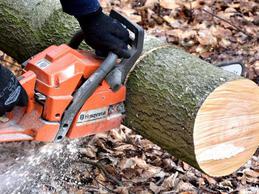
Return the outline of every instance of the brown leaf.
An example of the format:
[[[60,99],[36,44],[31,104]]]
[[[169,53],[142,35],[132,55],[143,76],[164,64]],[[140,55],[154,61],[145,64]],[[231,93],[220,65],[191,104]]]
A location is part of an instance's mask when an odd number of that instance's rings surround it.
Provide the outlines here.
[[[96,152],[97,150],[92,147],[94,146],[89,146],[85,148],[77,148],[79,149],[79,153],[80,153],[87,156],[87,157],[91,158],[95,158],[96,156]]]
[[[114,191],[119,194],[128,194],[129,192],[127,187],[117,187]]]
[[[222,39],[232,35],[232,34],[231,30],[223,28],[223,27],[214,25],[210,27],[210,30],[213,36],[215,36],[217,38]]]
[[[126,139],[126,136],[122,130],[114,129],[113,129],[109,131],[109,134],[112,138],[116,140],[123,141]]]
[[[255,70],[256,75],[258,75],[259,75],[259,66],[256,65],[255,67],[251,66],[249,70],[249,73],[253,73],[253,69]],[[251,78],[254,79],[255,77],[255,75],[253,74],[252,74]],[[252,76],[253,76],[253,77],[252,78]]]
[[[134,158],[129,158],[121,160],[119,164],[119,166],[121,169],[130,168],[135,168],[137,166],[142,169],[147,169],[149,167],[145,160],[142,159],[137,157],[132,157]]]
[[[202,176],[210,183],[208,184],[216,185],[217,183],[217,182],[214,178],[210,177],[207,175],[203,174]]]
[[[216,37],[214,37],[212,33],[207,29],[203,29],[198,31],[198,36],[197,38],[198,40],[201,45],[205,45],[216,46],[218,42]]]
[[[252,80],[255,79],[256,75],[259,75],[259,67],[257,68],[253,66],[250,66],[248,69],[247,73],[248,75],[248,79]]]
[[[184,47],[191,47],[196,43],[197,39],[197,32],[191,29],[188,29],[184,31],[181,31],[180,38],[180,44]]]
[[[114,148],[116,151],[121,151],[130,150],[134,150],[134,146],[130,144],[123,144],[125,145],[121,145]]]
[[[194,194],[194,192],[180,192],[180,194]],[[195,193],[196,193],[196,192],[195,191]]]
[[[160,167],[151,166],[151,165],[145,170],[144,171],[141,176],[142,176],[142,178],[148,179],[152,177],[159,177],[161,178],[159,179],[164,178],[165,174],[163,171],[162,172]]]
[[[107,179],[106,178],[102,173],[99,173],[96,177],[97,180],[101,182],[103,182]]]
[[[153,8],[155,4],[158,4],[159,2],[159,0],[146,0],[145,5],[145,7]]]
[[[160,192],[162,188],[161,187],[156,185],[155,183],[151,182],[150,182],[149,186],[150,190],[154,192],[156,194]]]
[[[177,2],[176,0],[160,0],[160,6],[164,7],[162,8],[171,9],[175,9],[180,8],[180,6]]]
[[[188,164],[184,162],[183,163],[183,168],[185,171],[189,170],[191,166]]]
[[[138,192],[135,194],[153,194],[153,193],[147,190],[143,190],[143,191]]]
[[[97,146],[103,149],[107,152],[109,153],[113,153],[113,151],[107,148],[106,148],[105,144],[102,140],[98,139],[96,141]]]
[[[247,182],[259,183],[259,172],[255,172],[257,171],[247,169],[247,170],[244,171],[244,173],[246,176],[246,177],[249,181]]]
[[[199,178],[198,181],[199,187],[201,187],[205,185],[206,184],[204,178]]]
[[[257,15],[253,17],[253,23],[258,26],[259,26],[259,15]]]
[[[130,168],[126,168],[122,170],[123,173],[123,177],[129,180],[139,176],[141,175],[136,169]]]
[[[149,140],[145,139],[142,139],[140,143],[141,145],[144,149],[145,150],[153,149],[154,148],[158,148],[158,146],[157,146]]]
[[[161,186],[167,190],[168,190],[174,187],[175,185],[178,174],[178,172],[174,173],[176,174],[173,174],[165,179],[163,182]]]
[[[184,192],[182,191],[195,192],[196,191],[195,187],[191,184],[187,182],[181,181],[180,181],[176,188],[177,191],[182,192],[180,191]]]
[[[163,162],[163,168],[167,170],[170,170],[176,167],[176,165],[173,161],[172,159],[168,158],[166,159],[165,159],[161,162]]]
[[[209,47],[199,44],[195,49],[195,52],[201,55],[202,57],[206,58],[206,54],[203,53],[208,53],[209,49]]]
[[[166,16],[163,17],[164,20],[173,28],[181,28],[183,26],[182,22],[178,19],[176,19],[172,17],[170,17],[166,15]]]

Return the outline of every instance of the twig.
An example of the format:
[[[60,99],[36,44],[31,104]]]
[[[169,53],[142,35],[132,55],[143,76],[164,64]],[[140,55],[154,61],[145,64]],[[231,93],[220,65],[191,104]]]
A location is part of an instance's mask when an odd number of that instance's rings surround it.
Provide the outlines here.
[[[101,170],[107,178],[111,180],[117,184],[117,185],[122,186],[123,186],[122,182],[117,179],[109,174],[105,168],[100,163],[91,161],[84,158],[83,161],[85,163],[95,166]]]
[[[250,38],[252,38],[252,36],[245,31],[241,29],[237,26],[233,24],[225,19],[218,16],[213,13],[210,12],[202,8],[202,12],[203,11],[213,16],[214,17],[227,23],[236,29],[236,30],[241,32]]]

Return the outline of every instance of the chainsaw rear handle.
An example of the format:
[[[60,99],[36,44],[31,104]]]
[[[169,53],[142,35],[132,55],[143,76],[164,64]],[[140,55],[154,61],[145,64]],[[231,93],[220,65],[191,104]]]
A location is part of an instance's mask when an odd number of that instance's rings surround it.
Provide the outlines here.
[[[136,24],[129,21],[128,19],[117,12],[113,10],[109,13],[111,17],[117,20],[123,25],[131,32],[130,35],[129,46],[130,46],[129,50],[131,55],[130,58],[121,60],[120,64],[116,65],[114,69],[107,75],[105,79],[113,91],[117,91],[124,82],[126,78],[127,75],[141,54],[141,53],[143,49],[144,36],[144,32],[143,28]],[[68,44],[71,48],[78,49],[81,43],[84,39],[84,32],[80,29],[72,38],[69,44]]]

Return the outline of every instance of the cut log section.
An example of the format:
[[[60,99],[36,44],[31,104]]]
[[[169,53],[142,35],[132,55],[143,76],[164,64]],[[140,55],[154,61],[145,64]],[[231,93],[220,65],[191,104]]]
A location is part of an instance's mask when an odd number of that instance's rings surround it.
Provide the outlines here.
[[[163,148],[170,153],[211,176],[220,176],[227,175],[236,170],[251,157],[259,143],[259,132],[258,128],[259,122],[259,90],[257,85],[251,81],[247,80],[215,67],[177,48],[152,37],[146,37],[144,51],[128,79],[127,88],[126,117],[125,124]],[[25,0],[21,1],[11,0],[6,1],[0,0],[0,20],[1,24],[0,31],[0,49],[22,62],[52,44],[66,43],[79,26],[75,19],[63,13],[58,0]]]
[[[215,176],[221,176],[232,173],[234,171],[244,164],[252,155],[256,151],[259,140],[258,132],[259,126],[259,116],[258,103],[259,95],[257,85],[247,80],[237,80],[226,83],[214,90],[206,99],[199,110],[196,117],[193,131],[194,147],[196,158],[200,168],[208,174]]]
[[[155,39],[151,38],[147,38],[145,43],[147,48],[145,52],[130,75],[127,86],[128,92],[126,108],[127,112],[126,124],[174,155],[211,176],[222,176],[230,174],[240,167],[251,158],[259,143],[259,87],[253,82],[217,68],[197,58],[186,53],[182,50],[173,46],[161,45],[161,42],[154,45]],[[151,49],[147,45],[153,45]]]

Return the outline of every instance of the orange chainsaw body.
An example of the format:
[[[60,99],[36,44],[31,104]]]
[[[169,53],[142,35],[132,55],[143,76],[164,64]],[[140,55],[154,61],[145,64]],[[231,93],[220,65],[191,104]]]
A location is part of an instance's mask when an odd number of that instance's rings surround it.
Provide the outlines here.
[[[54,140],[59,129],[62,116],[73,100],[73,94],[77,89],[101,64],[102,60],[98,59],[92,54],[70,48],[70,47],[64,44],[59,46],[51,46],[28,61],[23,74],[20,78],[20,82],[26,91],[29,97],[28,105],[26,108],[16,107],[12,112],[8,114],[9,121],[4,123],[0,123],[0,142],[28,140],[33,140],[50,142]],[[104,79],[88,100],[84,104],[74,119],[72,124],[66,136],[69,138],[77,138],[109,130],[120,126],[123,118],[123,103],[126,97],[126,89],[124,85],[116,92],[112,91]]]

